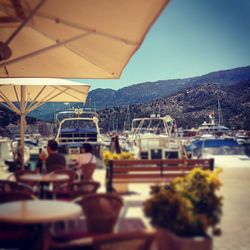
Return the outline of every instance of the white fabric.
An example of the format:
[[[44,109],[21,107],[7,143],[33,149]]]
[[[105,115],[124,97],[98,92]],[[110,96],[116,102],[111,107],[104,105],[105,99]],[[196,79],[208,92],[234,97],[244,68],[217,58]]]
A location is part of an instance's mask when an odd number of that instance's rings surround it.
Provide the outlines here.
[[[45,0],[29,21],[8,44],[12,54],[4,60],[0,61],[0,77],[49,77],[72,78],[84,78],[115,79],[120,77],[122,71],[131,57],[141,45],[147,32],[161,12],[167,4],[169,0],[79,0]],[[7,0],[0,0],[0,42],[5,43],[17,29],[24,17],[28,17],[41,1],[35,0],[23,0],[19,1]]]
[[[94,163],[96,163],[96,157],[90,153],[82,153],[84,154],[80,154],[78,160],[78,162],[79,166],[83,164]]]

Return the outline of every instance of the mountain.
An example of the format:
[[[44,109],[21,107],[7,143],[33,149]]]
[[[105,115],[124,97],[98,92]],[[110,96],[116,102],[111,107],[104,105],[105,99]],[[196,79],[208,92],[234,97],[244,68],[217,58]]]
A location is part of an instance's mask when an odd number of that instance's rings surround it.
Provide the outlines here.
[[[201,76],[183,79],[167,80],[163,80],[155,82],[148,82],[132,85],[118,90],[108,89],[95,89],[89,93],[88,98],[87,107],[95,107],[100,110],[101,122],[104,131],[111,130],[114,128],[124,129],[124,121],[126,126],[130,123],[132,118],[144,116],[154,112],[159,113],[169,114],[174,118],[184,127],[190,127],[200,125],[208,116],[208,110],[216,110],[217,100],[219,97],[223,111],[225,124],[231,127],[250,129],[249,110],[249,105],[250,99],[248,90],[248,86],[250,79],[250,66],[238,68],[214,72]],[[46,103],[37,110],[33,111],[29,116],[36,117],[32,121],[38,119],[53,121],[55,114],[70,107],[82,107],[82,103],[67,104],[63,103]],[[4,128],[8,124],[17,122],[18,116],[6,110],[0,109],[0,116],[4,117],[0,122],[0,127]]]
[[[201,76],[183,79],[166,80],[162,80],[154,82],[147,82],[136,84],[116,90],[110,89],[104,89],[100,88],[90,91],[87,100],[86,107],[91,107],[98,110],[120,106],[134,104],[146,103],[160,98],[169,96],[178,92],[179,91],[184,90],[193,86],[211,83],[211,84],[222,85],[231,85],[249,80],[250,80],[250,66],[214,72]],[[37,110],[33,111],[30,115],[37,118],[46,120],[53,121],[54,115],[60,111],[65,110],[69,107],[63,103],[49,103],[45,104]],[[76,103],[74,104],[70,104],[70,107],[82,107],[83,103]]]
[[[116,107],[109,109],[105,109],[99,112],[101,125],[104,131],[116,129],[120,130],[124,129],[124,124],[131,124],[131,120],[135,117],[146,117],[153,113],[163,115],[169,115],[176,120],[178,126],[185,128],[197,127],[205,121],[208,121],[209,114],[213,111],[216,113],[218,100],[219,98],[222,111],[223,117],[223,124],[232,129],[243,129],[250,130],[250,80],[231,85],[218,85],[210,83],[196,85],[184,90],[182,90],[170,96],[165,97],[143,104],[135,104],[124,106]]]
[[[205,84],[209,83],[219,85],[232,85],[241,82],[245,81],[250,80],[250,66],[244,67],[214,72],[201,76],[183,79],[167,80],[162,80],[154,82],[146,82],[125,87],[118,90],[117,91],[108,89],[96,89],[90,92],[88,96],[87,103],[88,106],[94,105],[97,109],[101,109],[109,107],[120,106],[126,105],[133,104],[145,103],[159,98],[169,96],[177,92],[191,87],[196,85]]]
[[[13,124],[17,124],[19,120],[19,116],[15,113],[12,111],[11,111],[5,107],[1,105],[0,106],[0,136],[11,136],[9,130],[5,129],[5,127],[12,123]],[[36,120],[34,117],[27,117],[26,119],[28,124],[35,124]]]

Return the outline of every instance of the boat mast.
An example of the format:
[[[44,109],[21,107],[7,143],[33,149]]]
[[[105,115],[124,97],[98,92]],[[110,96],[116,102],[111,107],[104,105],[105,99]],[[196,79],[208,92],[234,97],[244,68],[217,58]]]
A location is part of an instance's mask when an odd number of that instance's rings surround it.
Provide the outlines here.
[[[223,122],[222,113],[222,111],[219,99],[218,100],[218,125],[221,126]]]

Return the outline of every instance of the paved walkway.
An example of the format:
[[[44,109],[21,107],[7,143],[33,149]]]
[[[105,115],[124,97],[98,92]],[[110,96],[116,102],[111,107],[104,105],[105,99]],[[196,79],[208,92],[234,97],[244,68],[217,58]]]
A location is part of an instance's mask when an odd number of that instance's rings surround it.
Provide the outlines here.
[[[214,250],[231,250],[235,249],[240,250],[250,250],[250,168],[226,168],[228,169],[223,169],[223,173],[221,175],[223,186],[221,192],[224,197],[223,215],[221,223],[222,235],[219,237],[214,237]]]

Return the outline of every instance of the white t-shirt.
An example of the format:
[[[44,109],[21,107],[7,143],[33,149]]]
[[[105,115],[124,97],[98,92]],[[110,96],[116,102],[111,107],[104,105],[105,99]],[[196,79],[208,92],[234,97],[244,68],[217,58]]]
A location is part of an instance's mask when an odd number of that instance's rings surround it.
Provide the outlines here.
[[[96,159],[95,155],[94,155],[90,153],[82,153],[84,154],[80,154],[78,159],[78,163],[80,167],[82,164],[95,163],[96,163]]]

